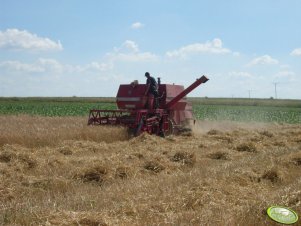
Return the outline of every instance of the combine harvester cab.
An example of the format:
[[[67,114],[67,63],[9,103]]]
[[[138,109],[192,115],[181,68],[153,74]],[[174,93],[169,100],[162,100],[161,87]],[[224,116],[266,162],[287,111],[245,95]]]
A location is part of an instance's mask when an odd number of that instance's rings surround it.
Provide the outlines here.
[[[150,134],[154,134],[162,136],[176,133],[182,129],[187,121],[193,118],[191,104],[186,99],[186,95],[189,93],[201,84],[207,82],[208,78],[204,75],[198,79],[186,89],[181,85],[161,84],[159,77],[158,80],[159,99],[157,99],[158,107],[154,109],[153,106],[153,97],[144,95],[147,88],[147,85],[134,82],[130,84],[122,84],[119,88],[116,99],[118,110],[104,110],[92,109],[89,114],[88,125],[120,125],[128,127],[131,132],[136,136],[137,136],[143,132],[147,132]]]

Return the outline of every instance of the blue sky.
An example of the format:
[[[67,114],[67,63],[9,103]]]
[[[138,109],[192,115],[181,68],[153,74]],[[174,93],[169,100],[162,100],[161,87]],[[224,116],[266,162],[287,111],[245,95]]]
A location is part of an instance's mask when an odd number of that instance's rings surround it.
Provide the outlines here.
[[[288,98],[301,99],[301,16],[301,0],[290,0],[216,1],[178,1],[156,0],[151,1],[135,0],[90,1],[68,0],[34,1],[0,0],[0,96],[115,96],[120,83],[128,83],[137,78],[141,84],[145,82],[144,72],[148,71],[155,77],[162,76],[162,82],[188,85],[204,73],[211,80],[194,91],[189,96],[228,97],[245,97],[268,98],[275,95],[273,83],[277,83],[277,94],[279,98]]]

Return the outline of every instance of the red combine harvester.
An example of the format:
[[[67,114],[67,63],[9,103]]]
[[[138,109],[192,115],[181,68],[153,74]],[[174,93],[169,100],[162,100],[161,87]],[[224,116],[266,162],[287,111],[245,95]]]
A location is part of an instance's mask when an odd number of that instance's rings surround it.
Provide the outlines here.
[[[186,89],[181,85],[161,84],[159,77],[158,80],[158,89],[159,93],[158,104],[158,108],[153,109],[153,101],[152,97],[143,96],[147,88],[147,85],[134,82],[130,84],[122,84],[119,88],[116,99],[118,110],[95,110],[97,109],[90,110],[88,125],[122,125],[128,127],[131,132],[136,136],[137,136],[144,132],[161,136],[169,135],[181,131],[189,120],[193,119],[192,112],[192,105],[186,101],[186,95],[189,93],[201,84],[207,82],[208,78],[204,75],[198,79]]]

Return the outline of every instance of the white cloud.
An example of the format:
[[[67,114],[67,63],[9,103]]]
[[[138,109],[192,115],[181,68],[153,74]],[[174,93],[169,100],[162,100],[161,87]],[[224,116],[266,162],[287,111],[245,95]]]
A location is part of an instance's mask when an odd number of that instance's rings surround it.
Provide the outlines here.
[[[87,66],[86,65],[84,70],[88,70],[92,69],[90,70],[103,71],[107,71],[113,68],[113,64],[111,63],[103,63],[95,62],[96,61],[89,63]]]
[[[238,71],[231,71],[233,72],[229,72],[228,75],[233,78],[245,78],[243,79],[248,78],[254,78],[255,76],[247,72],[241,72],[243,71],[236,72]]]
[[[108,58],[110,62],[115,61],[134,62],[145,62],[154,61],[158,60],[158,56],[152,53],[148,52],[142,52],[140,51],[138,46],[135,42],[130,40],[126,40],[121,46],[122,47],[118,48],[115,47],[113,52],[110,52],[106,54],[107,59]]]
[[[185,57],[188,55],[200,53],[220,54],[230,53],[231,52],[229,49],[225,48],[222,47],[222,42],[220,39],[216,38],[211,41],[207,41],[206,43],[197,43],[188,45],[172,51],[169,51],[165,54],[169,57]]]
[[[135,52],[139,52],[139,48],[137,44],[133,41],[129,40],[127,40],[123,43],[122,47],[123,46],[129,50]]]
[[[293,50],[290,54],[290,55],[295,56],[301,56],[301,48],[297,48]]]
[[[112,69],[113,65],[108,63],[108,64],[104,63],[96,62],[95,61],[85,65],[74,65],[64,64],[54,59],[44,58],[39,58],[36,62],[32,63],[26,63],[18,61],[6,61],[0,62],[0,69],[2,69],[10,72],[21,73],[50,73],[54,74],[73,73],[85,73],[89,72],[94,73],[106,71]]]
[[[132,24],[131,27],[133,29],[140,29],[144,27],[145,25],[140,22],[136,22]]]
[[[1,68],[10,72],[19,72],[24,73],[22,72],[29,73],[40,72],[44,72],[44,68],[40,65],[34,64],[28,64],[17,61],[4,61],[0,63],[0,68]]]
[[[52,39],[40,37],[25,30],[22,31],[17,29],[8,29],[5,31],[0,31],[0,48],[10,49],[15,50],[22,50],[39,51],[58,50],[62,50],[63,48],[62,44],[58,40],[57,42],[50,40]]]
[[[291,82],[296,81],[296,73],[292,71],[281,71],[277,73],[278,74],[275,74],[274,78],[277,80],[281,80],[279,79]]]
[[[279,68],[285,69],[289,69],[291,66],[287,64],[283,64],[279,66],[281,67]]]
[[[141,62],[154,61],[158,60],[158,57],[156,55],[149,52],[144,52],[142,53],[129,53],[127,54],[123,53],[109,54],[110,58],[113,60],[125,61],[132,62]]]
[[[54,76],[55,75],[72,74],[93,75],[98,75],[105,71],[109,71],[113,69],[115,63],[120,62],[150,62],[157,61],[159,57],[156,55],[149,52],[141,52],[138,46],[135,42],[130,40],[126,40],[119,48],[114,48],[114,51],[107,53],[103,60],[103,62],[93,61],[87,64],[80,65],[76,65],[66,64],[60,62],[55,59],[45,58],[40,58],[33,63],[29,63],[17,61],[6,61],[0,62],[0,70],[5,71],[16,74],[23,74],[37,73],[50,75]]]
[[[269,65],[273,64],[277,64],[280,62],[276,59],[275,59],[268,55],[264,55],[254,59],[247,64],[247,66],[252,67],[250,66],[261,65],[265,65],[269,64]]]
[[[61,63],[54,59],[44,58],[40,58],[35,64],[39,66],[44,68],[44,71],[50,71],[58,73],[62,73],[65,72],[68,66],[66,65],[61,64]]]

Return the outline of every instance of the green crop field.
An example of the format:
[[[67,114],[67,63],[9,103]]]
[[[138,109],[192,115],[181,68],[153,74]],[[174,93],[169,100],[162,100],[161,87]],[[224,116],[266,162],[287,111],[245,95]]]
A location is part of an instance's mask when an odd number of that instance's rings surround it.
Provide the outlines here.
[[[33,98],[0,98],[0,114],[5,115],[30,114],[29,115],[54,116],[81,116],[88,115],[90,109],[116,109],[116,103],[108,100],[100,99],[95,99],[73,98]]]
[[[256,122],[267,122],[288,123],[293,124],[297,123],[301,123],[301,100],[263,99],[256,99],[234,98],[190,98],[191,103],[192,101],[194,115],[197,119],[204,120],[228,120],[233,121]]]
[[[301,101],[297,100],[285,100],[251,99],[236,99],[208,98],[189,98],[193,105],[193,110],[195,118],[202,120],[219,120],[242,121],[274,122],[283,123],[301,123]],[[0,115],[14,115],[23,114],[49,116],[83,116],[88,115],[90,109],[117,109],[114,98],[85,98],[72,97],[68,98],[0,98]]]
[[[240,106],[218,105],[194,105],[193,108],[194,116],[199,119],[204,120],[221,120],[240,121],[251,122],[249,121],[264,122],[292,123],[301,123],[301,108],[283,107],[276,107]]]

